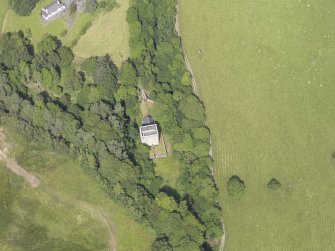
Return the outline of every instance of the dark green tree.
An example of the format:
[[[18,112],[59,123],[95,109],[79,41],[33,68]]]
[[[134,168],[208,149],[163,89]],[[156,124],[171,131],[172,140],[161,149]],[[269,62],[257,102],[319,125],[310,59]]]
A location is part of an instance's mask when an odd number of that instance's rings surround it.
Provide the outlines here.
[[[277,190],[281,187],[281,183],[275,178],[272,178],[267,185],[268,188],[273,190]]]
[[[135,69],[132,65],[132,64],[127,61],[122,65],[120,72],[120,80],[122,83],[122,84],[134,86],[137,86],[137,74]]]
[[[23,36],[23,33],[19,32],[12,33],[5,33],[0,36],[0,66],[2,63],[5,68],[10,69],[17,66],[22,62],[30,62],[33,58],[33,50],[29,40]]]
[[[60,58],[60,65],[61,67],[65,67],[70,66],[72,61],[74,58],[74,56],[71,49],[67,47],[63,46],[59,49],[58,54]]]
[[[18,15],[23,16],[28,16],[35,7],[38,0],[9,0],[9,3],[11,7]]]
[[[238,176],[235,175],[231,177],[228,182],[227,185],[228,192],[232,197],[237,198],[241,197],[243,195],[246,188],[246,186],[243,180]]]
[[[152,249],[154,251],[172,251],[173,249],[173,248],[168,241],[168,238],[165,236],[163,236],[158,238],[154,241]]]
[[[108,55],[97,58],[95,65],[95,67],[93,73],[94,84],[98,87],[100,93],[100,97],[106,99],[110,99],[113,95],[117,88],[117,80],[118,70],[114,63],[110,60],[109,56],[106,56]]]
[[[61,45],[61,44],[60,40],[56,37],[49,34],[45,34],[40,42],[38,42],[37,47],[38,51],[41,52],[51,53],[52,52],[59,48]]]

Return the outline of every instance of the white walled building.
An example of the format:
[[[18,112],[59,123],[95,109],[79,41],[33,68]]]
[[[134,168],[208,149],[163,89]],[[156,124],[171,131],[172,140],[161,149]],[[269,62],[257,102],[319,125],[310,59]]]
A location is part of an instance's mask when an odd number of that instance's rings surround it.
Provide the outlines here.
[[[56,16],[63,13],[64,12],[66,8],[65,5],[58,0],[55,0],[50,4],[42,9],[42,11],[41,15],[43,19],[47,21]]]
[[[148,145],[148,146],[159,145],[159,131],[157,125],[158,124],[155,124],[152,118],[153,117],[147,116],[142,121],[142,125],[140,128],[140,135],[141,143]]]

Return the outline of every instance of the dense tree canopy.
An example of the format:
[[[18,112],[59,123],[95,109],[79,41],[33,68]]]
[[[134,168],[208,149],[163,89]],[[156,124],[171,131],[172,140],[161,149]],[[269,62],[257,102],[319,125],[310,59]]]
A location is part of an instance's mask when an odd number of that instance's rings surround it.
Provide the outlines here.
[[[35,48],[22,33],[7,33],[0,36],[0,123],[5,123],[13,127],[31,141],[36,141],[68,154],[81,161],[83,168],[103,184],[112,198],[134,213],[141,221],[150,226],[156,231],[157,237],[153,245],[153,250],[204,250],[216,249],[222,234],[221,211],[218,201],[218,192],[213,179],[211,168],[213,164],[209,154],[209,131],[205,124],[204,106],[193,93],[190,74],[185,67],[180,41],[174,30],[175,14],[175,1],[171,0],[145,1],[135,0],[128,12],[128,20],[131,34],[130,41],[132,57],[118,69],[108,55],[88,58],[80,66],[72,64],[73,56],[72,51],[63,45],[56,37],[45,35]],[[163,178],[156,175],[153,162],[149,158],[149,149],[139,142],[138,128],[141,119],[138,101],[140,87],[145,88],[151,99],[156,100],[152,113],[162,129],[171,139],[173,154],[180,167],[180,175],[175,187],[163,186]]]
[[[206,127],[204,109],[203,105],[193,93],[191,76],[185,67],[180,40],[176,35],[175,28],[176,1],[172,0],[144,1],[136,0],[128,12],[127,19],[129,23],[131,35],[130,42],[132,59],[131,66],[135,67],[135,71],[138,78],[137,82],[143,86],[151,99],[156,100],[152,114],[166,135],[167,133],[173,144],[174,155],[180,162],[181,173],[178,181],[177,192],[182,201],[178,201],[180,207],[184,199],[187,207],[198,222],[201,222],[201,228],[193,227],[194,233],[185,232],[191,242],[187,242],[183,239],[173,239],[170,235],[184,236],[181,232],[170,233],[166,231],[161,233],[154,244],[154,250],[158,245],[163,250],[198,250],[204,246],[214,248],[221,238],[221,212],[217,200],[218,192],[214,183],[210,167],[212,163],[209,155],[210,142],[209,137],[209,131]],[[170,197],[158,195],[156,202],[167,211],[175,207],[173,201]],[[187,217],[182,215],[183,221],[189,222]],[[199,238],[190,237],[195,235],[203,237]]]
[[[38,0],[9,0],[10,5],[12,8],[18,15],[23,16],[28,16],[35,7]]]

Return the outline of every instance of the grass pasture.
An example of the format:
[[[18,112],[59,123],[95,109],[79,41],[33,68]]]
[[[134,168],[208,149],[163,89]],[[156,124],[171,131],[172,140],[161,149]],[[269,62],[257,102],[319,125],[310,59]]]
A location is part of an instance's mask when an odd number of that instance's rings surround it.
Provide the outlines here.
[[[221,201],[224,209],[223,217],[226,227],[227,236],[225,250],[230,251],[261,251],[265,250],[296,251],[333,250],[335,239],[333,228],[335,224],[333,186],[335,179],[335,161],[330,156],[335,150],[335,118],[334,114],[335,100],[334,68],[335,60],[335,2],[306,0],[296,1],[272,1],[262,0],[240,1],[226,0],[220,1],[204,0],[206,1],[184,0],[180,2],[180,17],[182,38],[196,78],[200,95],[206,106],[207,117],[212,136],[216,180],[221,192]],[[231,175],[239,175],[245,182],[247,188],[243,198],[236,200],[230,198],[226,190],[226,183]],[[283,184],[279,191],[269,191],[265,184],[274,176]]]
[[[30,187],[20,178],[9,172],[0,162],[0,194],[4,204],[0,211],[0,250],[29,250],[33,248],[40,250],[109,250],[115,247],[119,250],[150,250],[154,236],[152,231],[136,222],[133,217],[122,208],[114,203],[101,188],[99,184],[86,175],[76,162],[54,152],[50,152],[36,145],[24,145],[20,138],[15,136],[9,140],[15,140],[13,155],[20,164],[35,175],[41,180],[41,185],[34,189]],[[79,249],[69,244],[81,245]],[[66,246],[61,246],[66,241]],[[49,239],[45,237],[46,233]]]
[[[129,42],[128,44],[129,34],[128,24],[126,20],[126,15],[129,5],[129,0],[119,0],[118,5],[110,12],[103,13],[94,21],[92,25],[80,39],[78,43],[73,50],[77,56],[84,58],[97,55],[98,56],[104,55],[108,53],[118,67],[120,66],[122,61],[126,60],[130,56]]]

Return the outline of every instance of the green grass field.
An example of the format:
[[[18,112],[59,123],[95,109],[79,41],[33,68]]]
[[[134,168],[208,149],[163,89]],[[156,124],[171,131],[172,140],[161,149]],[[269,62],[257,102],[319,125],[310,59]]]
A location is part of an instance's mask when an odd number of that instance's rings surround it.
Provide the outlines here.
[[[196,78],[201,97],[205,104],[214,149],[215,177],[221,191],[221,201],[224,209],[223,217],[226,227],[227,236],[225,250],[230,251],[261,251],[265,250],[296,251],[333,250],[335,239],[333,228],[335,224],[333,186],[335,179],[335,161],[331,157],[331,153],[335,151],[335,118],[334,114],[335,100],[335,67],[335,1],[294,0],[272,1],[262,0],[240,1],[224,0],[220,1],[204,0],[206,1],[184,0],[180,3],[182,37]],[[246,182],[247,189],[242,199],[236,200],[229,198],[226,188],[226,183],[230,176],[237,174]],[[266,184],[274,176],[283,184],[279,191],[269,191]]]
[[[118,0],[118,6],[111,11],[100,15],[93,23],[93,24],[88,30],[80,39],[77,45],[74,47],[74,51],[77,56],[85,58],[96,55],[100,56],[107,53],[111,55],[111,57],[118,67],[120,66],[122,61],[126,60],[130,56],[129,42],[128,44],[129,34],[128,24],[126,20],[126,15],[129,5],[129,0]]]
[[[0,21],[2,32],[16,31],[21,30],[25,32],[30,28],[32,35],[31,39],[34,44],[40,40],[44,34],[48,33],[59,37],[65,45],[72,46],[74,41],[78,41],[77,45],[73,48],[78,60],[92,56],[97,56],[109,54],[115,63],[120,66],[122,62],[128,58],[130,54],[129,43],[128,45],[129,35],[128,24],[126,20],[126,13],[129,6],[129,0],[118,0],[118,6],[111,11],[100,10],[96,14],[80,13],[76,13],[73,17],[72,25],[67,24],[63,19],[59,18],[47,25],[41,22],[40,17],[40,12],[42,7],[50,3],[50,0],[40,0],[30,15],[25,17],[18,16],[13,10],[8,8],[7,0],[0,0]],[[83,36],[81,36],[81,30],[90,22],[94,22]],[[62,35],[64,31],[67,31],[66,35]]]
[[[50,0],[40,0],[30,15],[25,17],[19,16],[11,9],[7,12],[6,22],[5,23],[3,32],[16,31],[21,30],[25,32],[28,29],[30,29],[32,34],[32,42],[35,43],[41,39],[44,34],[48,33],[57,36],[61,39],[64,44],[70,46],[73,41],[74,40],[80,37],[80,30],[89,22],[94,19],[94,15],[92,15],[85,13],[75,14],[72,25],[68,25],[63,19],[59,18],[47,25],[46,25],[40,20],[40,16],[41,8],[45,6],[50,3]],[[60,36],[64,30],[67,30],[67,35],[63,37]],[[1,12],[0,15],[1,18]]]
[[[7,11],[9,7],[8,5],[8,1],[3,0],[1,1],[0,2],[0,34],[3,26],[4,19]]]
[[[177,180],[180,174],[179,165],[178,161],[174,160],[172,155],[167,157],[168,158],[163,158],[154,160],[155,164],[155,168],[156,174],[164,178],[164,184],[165,184],[171,187],[176,187]]]
[[[34,145],[25,145],[19,137],[10,137],[11,143],[15,142],[14,146],[15,150],[12,154],[20,165],[36,175],[41,181],[41,185],[37,188],[33,189],[22,179],[9,172],[4,166],[0,164],[0,193],[4,205],[0,211],[0,219],[2,223],[0,227],[0,250],[28,250],[41,244],[54,247],[50,250],[56,250],[61,240],[70,241],[90,250],[109,250],[113,246],[120,250],[149,250],[154,237],[153,231],[135,222],[134,218],[118,205],[114,204],[101,188],[99,184],[86,175],[76,162],[68,159],[61,155],[46,151],[42,148]],[[50,239],[43,239],[43,234],[47,234]],[[69,247],[61,250],[75,250]],[[47,250],[41,248],[37,250]]]

